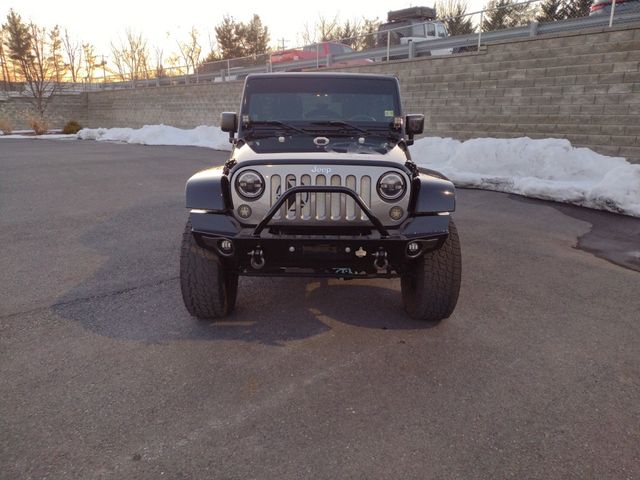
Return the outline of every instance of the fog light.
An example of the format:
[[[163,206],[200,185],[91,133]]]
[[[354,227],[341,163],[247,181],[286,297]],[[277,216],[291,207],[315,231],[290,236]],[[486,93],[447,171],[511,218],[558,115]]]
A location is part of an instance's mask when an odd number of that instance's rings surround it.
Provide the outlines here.
[[[394,220],[398,220],[402,218],[404,212],[402,208],[398,206],[395,206],[390,209],[389,213],[390,217]]]
[[[251,208],[248,205],[244,204],[239,206],[237,210],[238,214],[241,218],[245,219],[250,217],[252,212]]]
[[[227,239],[225,239],[220,242],[220,248],[223,252],[228,253],[232,252],[233,246],[233,245],[231,241]]]
[[[419,243],[415,242],[410,242],[407,247],[409,254],[415,254],[420,250],[420,246]]]

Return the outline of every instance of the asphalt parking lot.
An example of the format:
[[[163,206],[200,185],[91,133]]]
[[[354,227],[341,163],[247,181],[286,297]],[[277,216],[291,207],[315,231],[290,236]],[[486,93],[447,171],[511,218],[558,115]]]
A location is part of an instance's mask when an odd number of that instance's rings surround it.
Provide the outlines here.
[[[179,240],[187,217],[183,197],[185,180],[197,170],[223,162],[225,153],[189,147],[152,147],[73,141],[1,140],[0,155],[0,479],[185,478],[578,479],[640,479],[640,220],[485,191],[460,190],[457,216],[463,255],[463,281],[459,305],[453,316],[434,328],[409,319],[402,313],[398,281],[333,281],[241,278],[237,311],[225,322],[203,323],[189,317],[181,302],[178,279]]]

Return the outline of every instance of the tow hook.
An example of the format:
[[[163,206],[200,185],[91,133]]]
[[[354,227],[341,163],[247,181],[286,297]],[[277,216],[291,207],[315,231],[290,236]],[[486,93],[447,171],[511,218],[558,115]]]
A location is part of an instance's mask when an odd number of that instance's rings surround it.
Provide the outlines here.
[[[258,247],[254,250],[247,253],[251,256],[250,264],[253,269],[258,270],[264,267],[265,261],[262,249]]]
[[[380,250],[373,254],[373,257],[375,257],[374,264],[377,270],[386,270],[388,267],[389,263],[387,257],[387,252],[383,250]]]
[[[360,258],[364,258],[367,254],[366,250],[365,250],[360,246],[356,251],[355,253],[356,257]]]

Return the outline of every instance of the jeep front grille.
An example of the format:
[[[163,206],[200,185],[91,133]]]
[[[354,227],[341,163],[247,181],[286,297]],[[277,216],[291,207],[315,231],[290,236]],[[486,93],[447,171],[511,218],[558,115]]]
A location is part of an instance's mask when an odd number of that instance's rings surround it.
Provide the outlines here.
[[[359,165],[354,164],[317,166],[303,163],[298,165],[250,165],[245,168],[261,173],[265,181],[265,192],[258,199],[250,200],[240,196],[235,187],[235,178],[245,169],[238,169],[231,181],[232,188],[231,192],[235,216],[241,223],[255,225],[262,220],[283,192],[290,188],[303,185],[314,186],[341,186],[354,190],[377,218],[385,225],[397,225],[406,219],[410,195],[409,191],[399,200],[392,202],[384,201],[377,193],[376,186],[380,176],[394,168],[389,166]],[[270,223],[290,226],[297,225],[321,225],[330,226],[367,225],[371,223],[365,214],[352,198],[345,194],[309,192],[292,195],[275,215]],[[390,209],[395,206],[401,207],[405,213],[399,220],[392,220],[389,215]],[[237,209],[243,205],[250,206],[250,216],[241,218],[237,215]],[[402,169],[398,168],[397,172],[402,175],[409,186],[410,178]]]
[[[353,199],[344,194],[332,193],[302,193],[290,198],[274,217],[274,221],[283,220],[290,221],[294,220],[337,221],[356,221],[360,220],[368,221],[367,217]],[[356,191],[367,206],[371,207],[372,181],[370,175],[348,175],[344,177],[339,175],[305,174],[298,176],[291,174],[282,176],[275,174],[270,177],[267,192],[270,199],[270,208],[277,200],[283,191],[299,185],[338,186],[345,186]]]

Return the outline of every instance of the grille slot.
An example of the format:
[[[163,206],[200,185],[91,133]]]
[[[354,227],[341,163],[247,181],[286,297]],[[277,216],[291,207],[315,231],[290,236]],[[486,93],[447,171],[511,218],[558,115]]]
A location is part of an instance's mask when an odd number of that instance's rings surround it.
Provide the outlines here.
[[[288,199],[278,213],[274,216],[273,220],[300,221],[348,221],[352,222],[361,221],[368,221],[366,215],[351,197],[347,195],[338,193],[316,193],[310,192],[298,194]],[[269,207],[273,206],[283,192],[297,185],[338,186],[344,186],[355,191],[369,208],[371,206],[371,187],[372,183],[370,175],[341,175],[335,174],[329,175],[319,174],[314,176],[306,174],[299,176],[288,174],[284,177],[278,174],[272,174],[269,183],[270,190],[268,196],[270,203]]]

